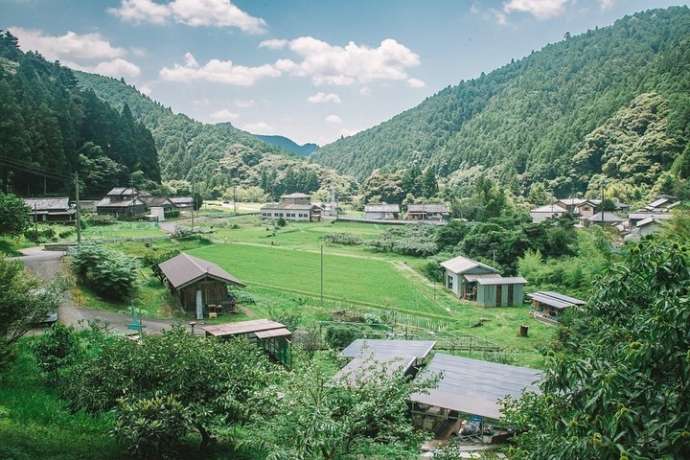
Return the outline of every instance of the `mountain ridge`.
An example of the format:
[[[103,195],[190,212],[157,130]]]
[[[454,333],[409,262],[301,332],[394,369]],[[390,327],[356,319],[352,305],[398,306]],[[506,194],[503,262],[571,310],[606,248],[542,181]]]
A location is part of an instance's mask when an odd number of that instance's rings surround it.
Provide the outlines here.
[[[306,158],[316,152],[319,147],[317,144],[313,143],[297,144],[296,142],[285,136],[279,135],[268,135],[254,134],[255,137],[262,141],[275,146],[289,152]]]

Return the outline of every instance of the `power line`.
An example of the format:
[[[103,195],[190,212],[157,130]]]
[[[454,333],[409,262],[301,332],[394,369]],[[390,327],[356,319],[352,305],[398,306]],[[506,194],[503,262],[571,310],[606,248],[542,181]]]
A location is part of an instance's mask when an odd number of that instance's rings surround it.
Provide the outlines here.
[[[11,168],[15,170],[21,171],[25,173],[37,175],[56,180],[65,181],[70,180],[70,178],[66,176],[60,174],[48,172],[46,170],[38,168],[39,167],[28,166],[19,162],[3,158],[0,157],[0,163],[3,163]]]

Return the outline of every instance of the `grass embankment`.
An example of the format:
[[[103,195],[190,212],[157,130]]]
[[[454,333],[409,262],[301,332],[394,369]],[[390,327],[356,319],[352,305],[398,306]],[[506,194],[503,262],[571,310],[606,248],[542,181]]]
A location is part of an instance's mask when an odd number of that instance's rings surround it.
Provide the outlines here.
[[[121,458],[119,450],[114,440],[109,435],[112,423],[107,416],[93,417],[81,412],[71,413],[54,391],[42,382],[34,357],[28,349],[29,341],[24,339],[18,346],[19,350],[17,359],[10,367],[0,375],[0,458],[16,460],[31,460],[40,459],[63,460],[88,459],[114,459]]]

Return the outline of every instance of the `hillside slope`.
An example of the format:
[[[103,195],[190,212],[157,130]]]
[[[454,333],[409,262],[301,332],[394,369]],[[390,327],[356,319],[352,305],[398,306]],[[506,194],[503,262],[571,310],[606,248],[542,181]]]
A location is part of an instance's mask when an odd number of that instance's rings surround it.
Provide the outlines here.
[[[260,135],[256,134],[255,137],[262,141],[277,147],[290,153],[305,157],[313,154],[318,149],[318,145],[311,143],[307,143],[300,145],[286,137],[278,135]]]
[[[179,179],[193,181],[199,190],[208,196],[218,196],[229,186],[236,182],[248,186],[259,186],[274,197],[291,192],[312,192],[323,188],[325,192],[333,188],[343,194],[350,193],[352,186],[351,179],[338,174],[333,170],[306,161],[258,139],[252,134],[238,129],[227,123],[207,124],[196,121],[183,114],[177,114],[121,80],[83,72],[75,72],[80,86],[92,90],[102,99],[114,107],[122,107],[126,102],[135,117],[151,130],[157,146],[160,160],[161,174],[164,180]]]
[[[659,133],[670,150],[662,156],[659,170],[665,170],[688,142],[689,135],[690,77],[690,8],[675,7],[664,10],[652,10],[623,18],[611,26],[566,39],[476,79],[446,88],[415,107],[375,127],[323,147],[313,156],[316,161],[362,178],[378,168],[401,169],[415,160],[422,166],[432,166],[439,176],[461,181],[488,174],[524,193],[534,182],[545,182],[556,194],[586,191],[593,176],[602,174],[601,170],[576,169],[572,157],[582,149],[587,138],[643,93],[655,93],[667,111],[666,129]],[[597,180],[597,184],[611,182],[619,180],[604,173]]]

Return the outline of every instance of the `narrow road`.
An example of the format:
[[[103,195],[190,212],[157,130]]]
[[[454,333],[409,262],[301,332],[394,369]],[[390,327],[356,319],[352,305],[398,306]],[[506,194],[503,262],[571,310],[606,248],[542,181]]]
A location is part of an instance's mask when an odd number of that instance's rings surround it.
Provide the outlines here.
[[[62,323],[79,329],[88,328],[88,321],[99,321],[107,325],[111,330],[123,334],[130,334],[134,332],[127,327],[131,320],[131,315],[93,308],[84,308],[76,305],[67,291],[58,311],[58,320]],[[63,259],[65,252],[37,250],[33,248],[22,252],[27,255],[15,258],[23,262],[26,268],[36,276],[48,282],[53,281],[63,271]],[[175,323],[171,320],[152,320],[146,319],[142,321],[145,333],[154,334],[160,334],[163,330],[168,329]],[[202,331],[195,327],[195,335],[201,335]],[[190,328],[188,324],[184,324],[185,328]]]

